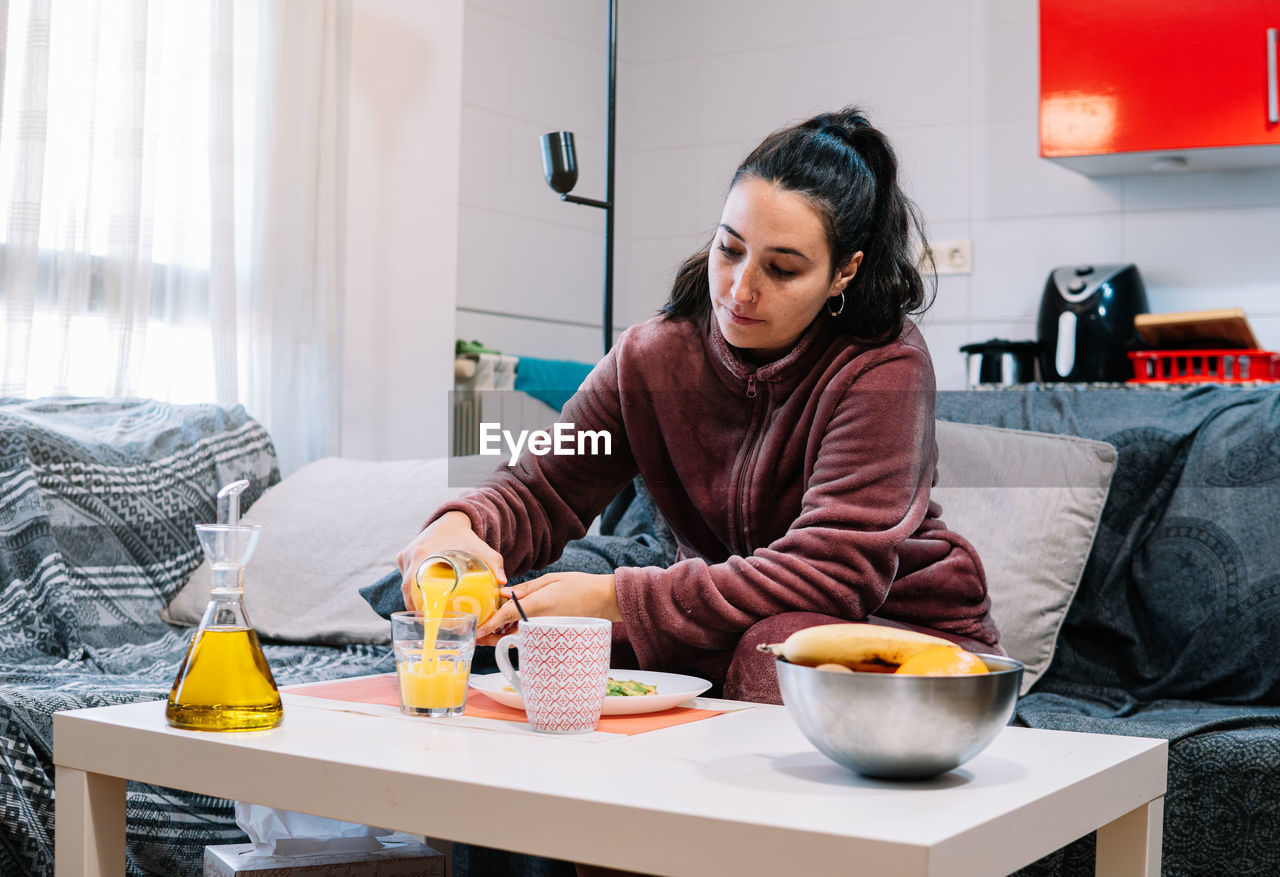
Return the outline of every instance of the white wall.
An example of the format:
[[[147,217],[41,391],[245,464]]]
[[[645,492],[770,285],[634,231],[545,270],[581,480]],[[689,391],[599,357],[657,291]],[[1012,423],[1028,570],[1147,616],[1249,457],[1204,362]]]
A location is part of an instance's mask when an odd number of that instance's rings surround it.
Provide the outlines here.
[[[941,278],[937,302],[924,321],[942,389],[964,386],[961,344],[995,337],[1034,338],[1039,297],[1052,267],[1075,263],[1135,262],[1146,280],[1152,312],[1239,305],[1245,309],[1264,347],[1280,348],[1280,277],[1275,250],[1280,228],[1280,170],[1090,179],[1037,157],[1038,41],[1037,4],[1029,0],[914,0],[909,4],[862,0],[700,0],[694,4],[675,0],[626,1],[620,21],[625,60],[621,109],[630,173],[619,197],[629,221],[631,256],[623,294],[633,320],[662,302],[673,266],[709,232],[718,217],[725,183],[744,153],[773,128],[825,109],[858,102],[895,142],[909,184],[934,238],[971,238],[974,242],[973,274]]]
[[[974,273],[941,278],[936,304],[923,320],[944,389],[963,386],[962,344],[994,337],[1033,338],[1039,297],[1052,267],[1079,262],[1135,262],[1146,279],[1152,311],[1244,306],[1264,346],[1280,347],[1280,280],[1272,245],[1280,221],[1280,170],[1090,179],[1037,157],[1038,24],[1033,0],[913,0],[909,5],[863,0],[621,0],[620,22],[617,325],[645,319],[663,302],[676,264],[710,235],[735,163],[770,130],[821,110],[861,103],[897,144],[909,188],[924,212],[931,237],[974,240]],[[459,333],[526,355],[595,359],[599,287],[601,224],[590,209],[559,204],[541,182],[535,135],[557,127],[574,127],[581,143],[598,145],[603,132],[604,0],[523,3],[516,0],[468,0],[466,37]],[[600,153],[580,147],[581,194],[601,195]],[[488,316],[480,310],[550,318],[552,323]]]
[[[607,2],[600,0],[466,0],[462,92],[462,140],[459,225],[457,334],[516,355],[596,361],[603,349],[601,315],[603,281],[604,211],[563,202],[544,182],[538,137],[548,131],[571,130],[575,135],[580,174],[574,195],[604,200],[607,43]],[[615,325],[630,322],[615,314]]]
[[[664,301],[676,265],[711,234],[734,166],[757,141],[776,127],[845,103],[861,103],[898,146],[908,186],[924,212],[931,236],[974,240],[974,273],[941,278],[937,303],[923,320],[943,389],[963,386],[962,344],[994,337],[1033,338],[1040,293],[1052,267],[1079,262],[1135,262],[1144,274],[1153,311],[1244,306],[1264,346],[1280,348],[1280,279],[1272,243],[1280,226],[1280,170],[1090,179],[1037,157],[1038,27],[1034,0],[790,0],[620,0],[618,104],[618,224],[615,325],[623,328],[652,314]],[[427,387],[447,387],[448,309],[456,278],[456,334],[519,355],[594,361],[599,355],[603,212],[561,202],[543,182],[537,136],[552,129],[576,131],[581,175],[576,194],[603,198],[607,0],[353,0],[351,197],[345,454],[402,454],[444,433],[424,416]],[[449,166],[449,125],[460,131],[457,190],[432,165]],[[435,62],[460,69],[461,83],[435,80],[424,71]],[[454,46],[431,40],[462,29]],[[446,204],[456,204],[456,228],[449,230]],[[452,88],[461,96],[452,112],[445,104]],[[453,232],[458,236],[453,262],[446,248]],[[402,417],[418,417],[406,433]]]
[[[462,76],[463,0],[352,0],[349,7],[349,74],[347,83],[346,238],[343,381],[342,456],[384,460],[444,455],[448,452],[448,393],[452,389],[454,326],[457,280],[459,162]]]

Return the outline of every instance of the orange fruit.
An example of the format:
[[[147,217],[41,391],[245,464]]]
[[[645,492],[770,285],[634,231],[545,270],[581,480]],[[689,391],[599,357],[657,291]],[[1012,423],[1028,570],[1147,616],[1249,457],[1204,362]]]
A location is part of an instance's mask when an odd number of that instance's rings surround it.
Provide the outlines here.
[[[895,673],[901,674],[931,676],[945,676],[987,673],[987,667],[981,659],[959,647],[949,646],[934,646],[920,652],[900,665]]]

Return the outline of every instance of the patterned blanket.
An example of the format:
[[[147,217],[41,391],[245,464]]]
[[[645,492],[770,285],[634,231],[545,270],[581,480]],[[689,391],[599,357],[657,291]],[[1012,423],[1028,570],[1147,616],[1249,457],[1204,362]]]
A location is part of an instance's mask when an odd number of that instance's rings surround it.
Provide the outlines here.
[[[177,406],[142,400],[0,400],[0,809],[0,875],[53,875],[53,805],[52,714],[62,710],[165,698],[193,632],[167,626],[157,614],[202,560],[193,525],[216,519],[214,496],[221,485],[244,477],[251,485],[242,498],[245,509],[279,478],[273,446],[265,430],[239,407]],[[204,845],[243,842],[230,802],[131,782],[128,787],[128,866],[130,875],[198,875]],[[324,647],[267,643],[263,648],[279,685],[376,672],[390,667],[385,648],[372,646]]]

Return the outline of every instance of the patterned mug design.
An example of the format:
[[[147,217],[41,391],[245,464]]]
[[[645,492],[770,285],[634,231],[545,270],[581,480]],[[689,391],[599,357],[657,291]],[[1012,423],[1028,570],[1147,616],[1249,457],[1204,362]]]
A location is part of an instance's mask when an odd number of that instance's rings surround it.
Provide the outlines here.
[[[519,621],[517,633],[502,637],[496,645],[495,656],[499,669],[521,696],[530,723],[536,730],[549,733],[585,733],[593,730],[598,722],[606,691],[611,649],[611,622],[605,619],[561,616],[545,616]],[[517,671],[510,665],[510,648],[519,649],[521,669]]]

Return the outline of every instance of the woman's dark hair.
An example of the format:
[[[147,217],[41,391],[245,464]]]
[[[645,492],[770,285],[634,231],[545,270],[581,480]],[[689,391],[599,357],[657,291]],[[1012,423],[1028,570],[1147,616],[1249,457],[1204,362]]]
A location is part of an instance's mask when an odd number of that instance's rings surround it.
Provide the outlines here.
[[[826,113],[771,134],[747,156],[735,173],[730,188],[747,175],[805,196],[823,219],[832,256],[831,276],[860,250],[864,257],[854,278],[845,289],[845,306],[839,316],[831,317],[841,330],[868,344],[884,344],[899,336],[906,314],[922,312],[932,303],[917,265],[913,234],[923,241],[923,228],[917,209],[898,184],[897,159],[885,135],[871,124],[860,109],[849,107],[835,113]],[[710,320],[711,306],[707,269],[711,243],[682,263],[662,313],[669,319]]]

